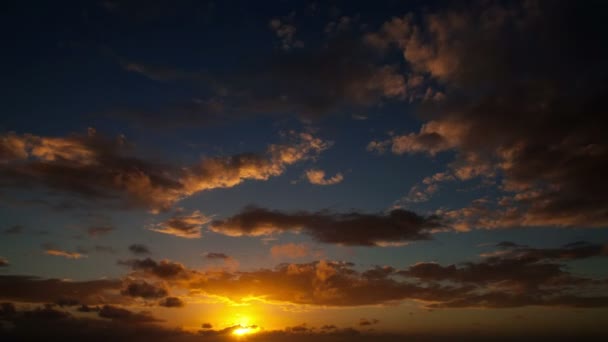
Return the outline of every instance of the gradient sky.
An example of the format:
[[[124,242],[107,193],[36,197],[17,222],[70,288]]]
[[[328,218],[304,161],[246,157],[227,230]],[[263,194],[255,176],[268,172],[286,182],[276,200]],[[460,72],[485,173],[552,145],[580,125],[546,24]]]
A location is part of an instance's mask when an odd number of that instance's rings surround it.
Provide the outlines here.
[[[601,1],[172,1],[102,0],[98,1],[8,1],[2,12],[2,113],[0,125],[0,335],[16,339],[116,339],[145,340],[375,341],[403,339],[486,338],[594,337],[605,335],[608,322],[608,125],[605,107],[608,47],[603,19],[606,8]]]

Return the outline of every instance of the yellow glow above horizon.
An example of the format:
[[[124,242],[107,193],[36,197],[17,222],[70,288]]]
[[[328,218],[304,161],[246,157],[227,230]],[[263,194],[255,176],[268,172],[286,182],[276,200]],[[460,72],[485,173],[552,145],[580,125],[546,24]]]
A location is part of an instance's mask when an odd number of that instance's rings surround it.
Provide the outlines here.
[[[252,334],[256,332],[257,332],[258,328],[248,327],[245,326],[243,327],[238,328],[232,331],[233,335],[238,336],[242,336]]]

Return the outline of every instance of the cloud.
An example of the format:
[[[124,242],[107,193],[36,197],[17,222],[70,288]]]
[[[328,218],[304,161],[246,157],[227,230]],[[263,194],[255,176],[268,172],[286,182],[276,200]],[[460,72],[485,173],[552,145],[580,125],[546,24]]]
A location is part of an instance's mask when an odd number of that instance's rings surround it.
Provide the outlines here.
[[[146,299],[162,298],[168,295],[168,290],[161,285],[163,284],[151,284],[144,281],[132,281],[134,282],[129,282],[126,286],[121,292],[122,295],[133,297],[140,297]]]
[[[70,259],[78,259],[85,258],[88,256],[87,255],[77,252],[71,252],[53,248],[45,248],[44,253],[48,255],[62,257]]]
[[[5,275],[0,277],[0,299],[19,302],[40,303],[53,303],[59,300],[75,300],[81,303],[95,304],[105,301],[120,301],[120,296],[118,292],[122,286],[122,282],[118,280],[102,280],[80,281],[73,281],[54,279],[49,279],[27,276]]]
[[[183,215],[178,212],[168,220],[149,228],[150,230],[162,233],[176,236],[184,238],[200,238],[201,234],[200,230],[204,224],[208,223],[211,219],[201,214],[198,210],[188,215]]]
[[[276,35],[281,41],[281,48],[284,50],[288,50],[294,47],[299,48],[303,47],[303,42],[295,39],[296,27],[292,24],[284,22],[277,18],[273,18],[269,23],[269,27],[274,31]]]
[[[418,21],[409,16],[387,22],[380,31],[370,37],[372,44],[382,49],[399,49],[405,61],[415,72],[425,74],[446,89],[443,101],[421,105],[419,112],[425,121],[419,131],[394,136],[386,141],[374,142],[369,147],[388,145],[395,154],[425,153],[431,156],[447,151],[454,153],[455,158],[446,171],[453,179],[464,180],[479,178],[498,182],[497,190],[504,193],[503,207],[490,207],[478,212],[479,220],[461,222],[463,228],[492,228],[525,226],[608,227],[608,190],[604,175],[608,169],[608,140],[603,133],[607,124],[603,102],[605,95],[601,82],[608,74],[604,61],[608,55],[601,17],[582,4],[563,2],[554,5],[544,2],[488,3],[430,12]],[[581,48],[580,41],[591,42]]]
[[[122,322],[137,323],[145,323],[158,322],[161,321],[155,318],[148,312],[143,312],[135,313],[129,310],[119,307],[111,305],[104,305],[98,313],[99,317],[113,320]]]
[[[135,157],[129,143],[121,136],[116,139],[109,139],[100,135],[90,128],[87,135],[73,135],[65,137],[44,137],[27,134],[21,135],[10,133],[1,135],[3,139],[18,140],[24,145],[24,154],[12,153],[10,158],[0,164],[0,187],[31,187],[40,186],[78,195],[85,199],[95,200],[95,204],[105,204],[123,207],[145,207],[155,212],[168,210],[177,202],[196,193],[213,189],[234,187],[246,180],[265,180],[282,174],[286,167],[300,161],[316,157],[319,153],[328,148],[331,144],[308,133],[289,132],[285,134],[286,144],[270,144],[266,152],[258,154],[252,153],[206,158],[195,164],[183,167],[145,160]]]
[[[168,307],[170,308],[183,307],[185,304],[180,298],[176,297],[167,297],[163,299],[159,302],[160,307],[161,306]]]
[[[386,242],[398,242],[430,239],[430,232],[435,229],[443,228],[439,218],[434,216],[426,217],[420,216],[412,212],[400,209],[394,210],[387,214],[366,214],[355,212],[338,214],[327,211],[315,212],[314,213],[303,211],[291,213],[287,213],[254,207],[247,207],[240,213],[226,219],[214,221],[210,224],[210,229],[215,232],[231,236],[262,236],[287,232],[302,232],[308,234],[319,242],[349,245],[376,246]]]
[[[223,260],[230,259],[231,257],[223,253],[211,252],[205,254],[205,258],[212,260]]]
[[[325,171],[317,169],[310,169],[305,172],[306,179],[312,184],[319,185],[332,185],[340,183],[343,179],[343,175],[340,173],[338,173],[332,177],[328,178],[325,178]]]
[[[146,254],[150,254],[150,250],[149,249],[146,245],[140,244],[131,244],[128,248],[130,252],[136,255]]]
[[[359,326],[369,326],[374,325],[379,323],[379,320],[375,319],[371,319],[361,318],[358,323]]]
[[[119,264],[131,267],[134,271],[140,271],[145,274],[155,276],[162,279],[171,279],[187,277],[189,273],[185,266],[180,263],[174,262],[167,260],[162,260],[158,262],[150,258],[144,259],[133,259],[125,261],[118,261]]]
[[[310,251],[309,247],[303,244],[287,243],[289,244],[276,245],[272,246],[270,250],[272,256],[275,258],[287,257],[288,258],[301,258],[309,255]]]

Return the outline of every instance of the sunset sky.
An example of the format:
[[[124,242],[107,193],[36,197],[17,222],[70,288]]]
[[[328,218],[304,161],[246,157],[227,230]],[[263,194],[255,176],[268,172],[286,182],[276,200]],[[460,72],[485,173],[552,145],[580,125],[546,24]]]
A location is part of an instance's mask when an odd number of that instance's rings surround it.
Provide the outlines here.
[[[546,339],[594,339],[608,334],[608,116],[606,108],[608,72],[607,6],[601,1],[334,1],[193,1],[94,0],[88,1],[8,1],[2,5],[0,156],[0,339],[12,340],[165,341],[346,341]]]

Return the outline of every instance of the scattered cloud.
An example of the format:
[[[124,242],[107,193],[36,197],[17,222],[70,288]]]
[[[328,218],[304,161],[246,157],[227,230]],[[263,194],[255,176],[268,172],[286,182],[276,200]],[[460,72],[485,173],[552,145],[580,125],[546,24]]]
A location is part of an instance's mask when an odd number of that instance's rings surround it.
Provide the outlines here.
[[[467,229],[527,226],[604,227],[608,225],[608,213],[604,210],[608,202],[605,179],[608,141],[600,128],[607,126],[601,101],[604,97],[598,75],[606,75],[608,70],[603,61],[608,54],[599,43],[580,48],[579,41],[602,42],[600,20],[584,6],[562,3],[555,6],[542,2],[507,3],[478,3],[470,8],[446,9],[426,14],[422,20],[413,20],[411,15],[389,21],[379,31],[368,36],[366,41],[380,50],[395,49],[403,52],[404,61],[416,72],[427,75],[445,88],[445,97],[439,102],[421,106],[420,111],[426,120],[418,132],[392,136],[389,140],[370,142],[370,149],[387,146],[396,154],[424,153],[433,156],[448,150],[455,153],[455,158],[446,171],[453,179],[466,180],[478,178],[496,181],[505,198],[502,208],[462,208]],[[478,220],[467,220],[471,211],[479,214]],[[565,32],[564,21],[578,29]]]

